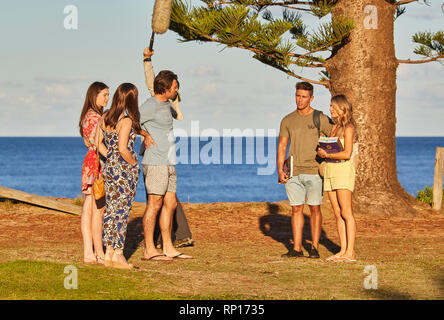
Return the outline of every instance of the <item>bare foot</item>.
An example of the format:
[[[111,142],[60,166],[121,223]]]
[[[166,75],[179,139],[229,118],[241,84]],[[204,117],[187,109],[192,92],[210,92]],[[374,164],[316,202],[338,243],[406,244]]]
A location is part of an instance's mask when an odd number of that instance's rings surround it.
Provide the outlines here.
[[[105,264],[105,262],[104,257],[96,256],[96,260],[98,264]]]
[[[128,263],[123,254],[123,252],[119,252],[116,250],[112,258],[112,265],[114,268],[125,269],[132,269],[133,267],[133,265]]]
[[[194,257],[187,255],[186,255],[176,250],[168,253],[164,252],[164,254],[168,257],[172,258],[185,259],[191,259]]]
[[[336,254],[331,256],[330,257],[326,259],[326,261],[330,261],[334,262],[341,258],[341,257],[345,255],[345,252],[340,252]]]
[[[97,263],[97,261],[96,257],[92,256],[93,257],[84,257],[83,262],[83,263],[88,264],[93,264]]]
[[[356,260],[356,256],[353,252],[352,254],[345,254],[339,258],[341,261],[346,262],[354,262],[358,261]]]

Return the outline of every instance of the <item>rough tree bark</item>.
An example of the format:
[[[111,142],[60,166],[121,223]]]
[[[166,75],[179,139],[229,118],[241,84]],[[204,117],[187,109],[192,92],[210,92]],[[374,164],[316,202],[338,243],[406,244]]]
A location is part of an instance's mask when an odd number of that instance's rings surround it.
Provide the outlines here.
[[[415,214],[415,207],[420,206],[401,186],[397,178],[395,133],[396,129],[396,73],[398,64],[395,56],[394,39],[394,16],[396,8],[384,0],[339,0],[332,12],[333,19],[344,15],[354,20],[355,26],[349,37],[349,42],[334,51],[332,57],[326,62],[326,68],[331,77],[330,90],[332,95],[345,94],[353,105],[353,114],[357,124],[359,148],[359,165],[357,170],[356,187],[354,194],[354,206],[357,211],[378,214]],[[369,21],[369,12],[364,10],[369,4],[377,8],[377,29],[369,28],[375,26],[376,20]]]

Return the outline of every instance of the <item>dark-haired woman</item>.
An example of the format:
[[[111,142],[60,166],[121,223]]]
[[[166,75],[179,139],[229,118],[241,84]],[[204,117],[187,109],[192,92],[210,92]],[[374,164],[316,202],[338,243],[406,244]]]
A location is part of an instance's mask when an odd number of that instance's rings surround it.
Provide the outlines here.
[[[88,150],[83,162],[82,171],[82,192],[85,196],[81,219],[81,227],[84,249],[84,263],[104,263],[104,256],[102,240],[103,209],[98,209],[96,203],[92,189],[95,177],[102,174],[102,169],[97,162],[96,147],[97,144],[95,139],[97,128],[103,113],[103,108],[107,105],[109,98],[109,89],[104,83],[98,82],[94,82],[88,89],[79,122],[80,133]]]
[[[128,263],[123,255],[124,246],[130,212],[135,195],[139,174],[139,166],[134,146],[136,135],[140,133],[140,115],[138,107],[138,90],[133,84],[123,83],[117,89],[113,97],[111,108],[104,115],[98,135],[98,142],[104,140],[104,146],[108,149],[103,174],[106,193],[106,201],[103,225],[104,230],[103,241],[106,247],[105,260],[105,266],[110,266],[121,269],[132,269],[132,264]]]

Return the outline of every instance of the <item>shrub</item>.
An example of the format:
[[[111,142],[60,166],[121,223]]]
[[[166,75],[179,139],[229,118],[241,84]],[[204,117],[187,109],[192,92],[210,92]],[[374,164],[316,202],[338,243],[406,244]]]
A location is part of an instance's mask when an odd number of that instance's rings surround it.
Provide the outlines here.
[[[79,195],[75,200],[74,198],[73,204],[80,206],[84,206],[83,205],[85,198],[83,195]]]
[[[425,190],[418,191],[418,195],[416,196],[416,200],[421,201],[419,202],[428,203],[426,204],[432,205],[433,199],[433,188],[429,188],[428,186],[425,186]],[[444,189],[443,191],[443,203],[444,201]]]

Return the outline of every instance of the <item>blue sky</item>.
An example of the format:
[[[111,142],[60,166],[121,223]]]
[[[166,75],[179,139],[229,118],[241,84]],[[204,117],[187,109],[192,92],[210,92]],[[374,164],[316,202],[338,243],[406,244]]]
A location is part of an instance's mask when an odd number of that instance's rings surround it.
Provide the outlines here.
[[[149,96],[144,83],[142,56],[143,48],[148,45],[151,29],[151,19],[154,0],[105,0],[73,1],[51,0],[27,1],[2,2],[0,13],[0,31],[2,44],[0,54],[0,136],[78,136],[78,120],[88,86],[94,81],[102,81],[109,85],[111,96],[121,82],[133,82],[139,89],[139,103],[143,102]],[[170,69],[179,75],[185,120],[174,125],[190,133],[191,121],[199,121],[199,131],[210,128],[222,133],[223,129],[257,129],[278,131],[281,118],[295,109],[294,88],[296,80],[251,58],[251,53],[238,49],[228,49],[216,44],[178,43],[176,33],[169,31],[156,37],[154,63],[155,70]],[[397,81],[397,136],[443,136],[444,104],[444,67],[438,63],[415,65],[399,65]],[[407,12],[395,22],[395,38],[396,54],[399,59],[421,59],[413,54],[412,35],[417,31],[444,29],[444,14],[440,7],[444,2],[431,0],[431,6],[415,3],[407,6]],[[316,86],[313,106],[328,114],[330,94],[324,87]],[[78,10],[78,30],[68,30],[64,29],[64,7],[73,4]],[[313,28],[317,28],[318,20],[307,15],[306,19]],[[303,71],[304,76],[318,78],[316,74]]]

